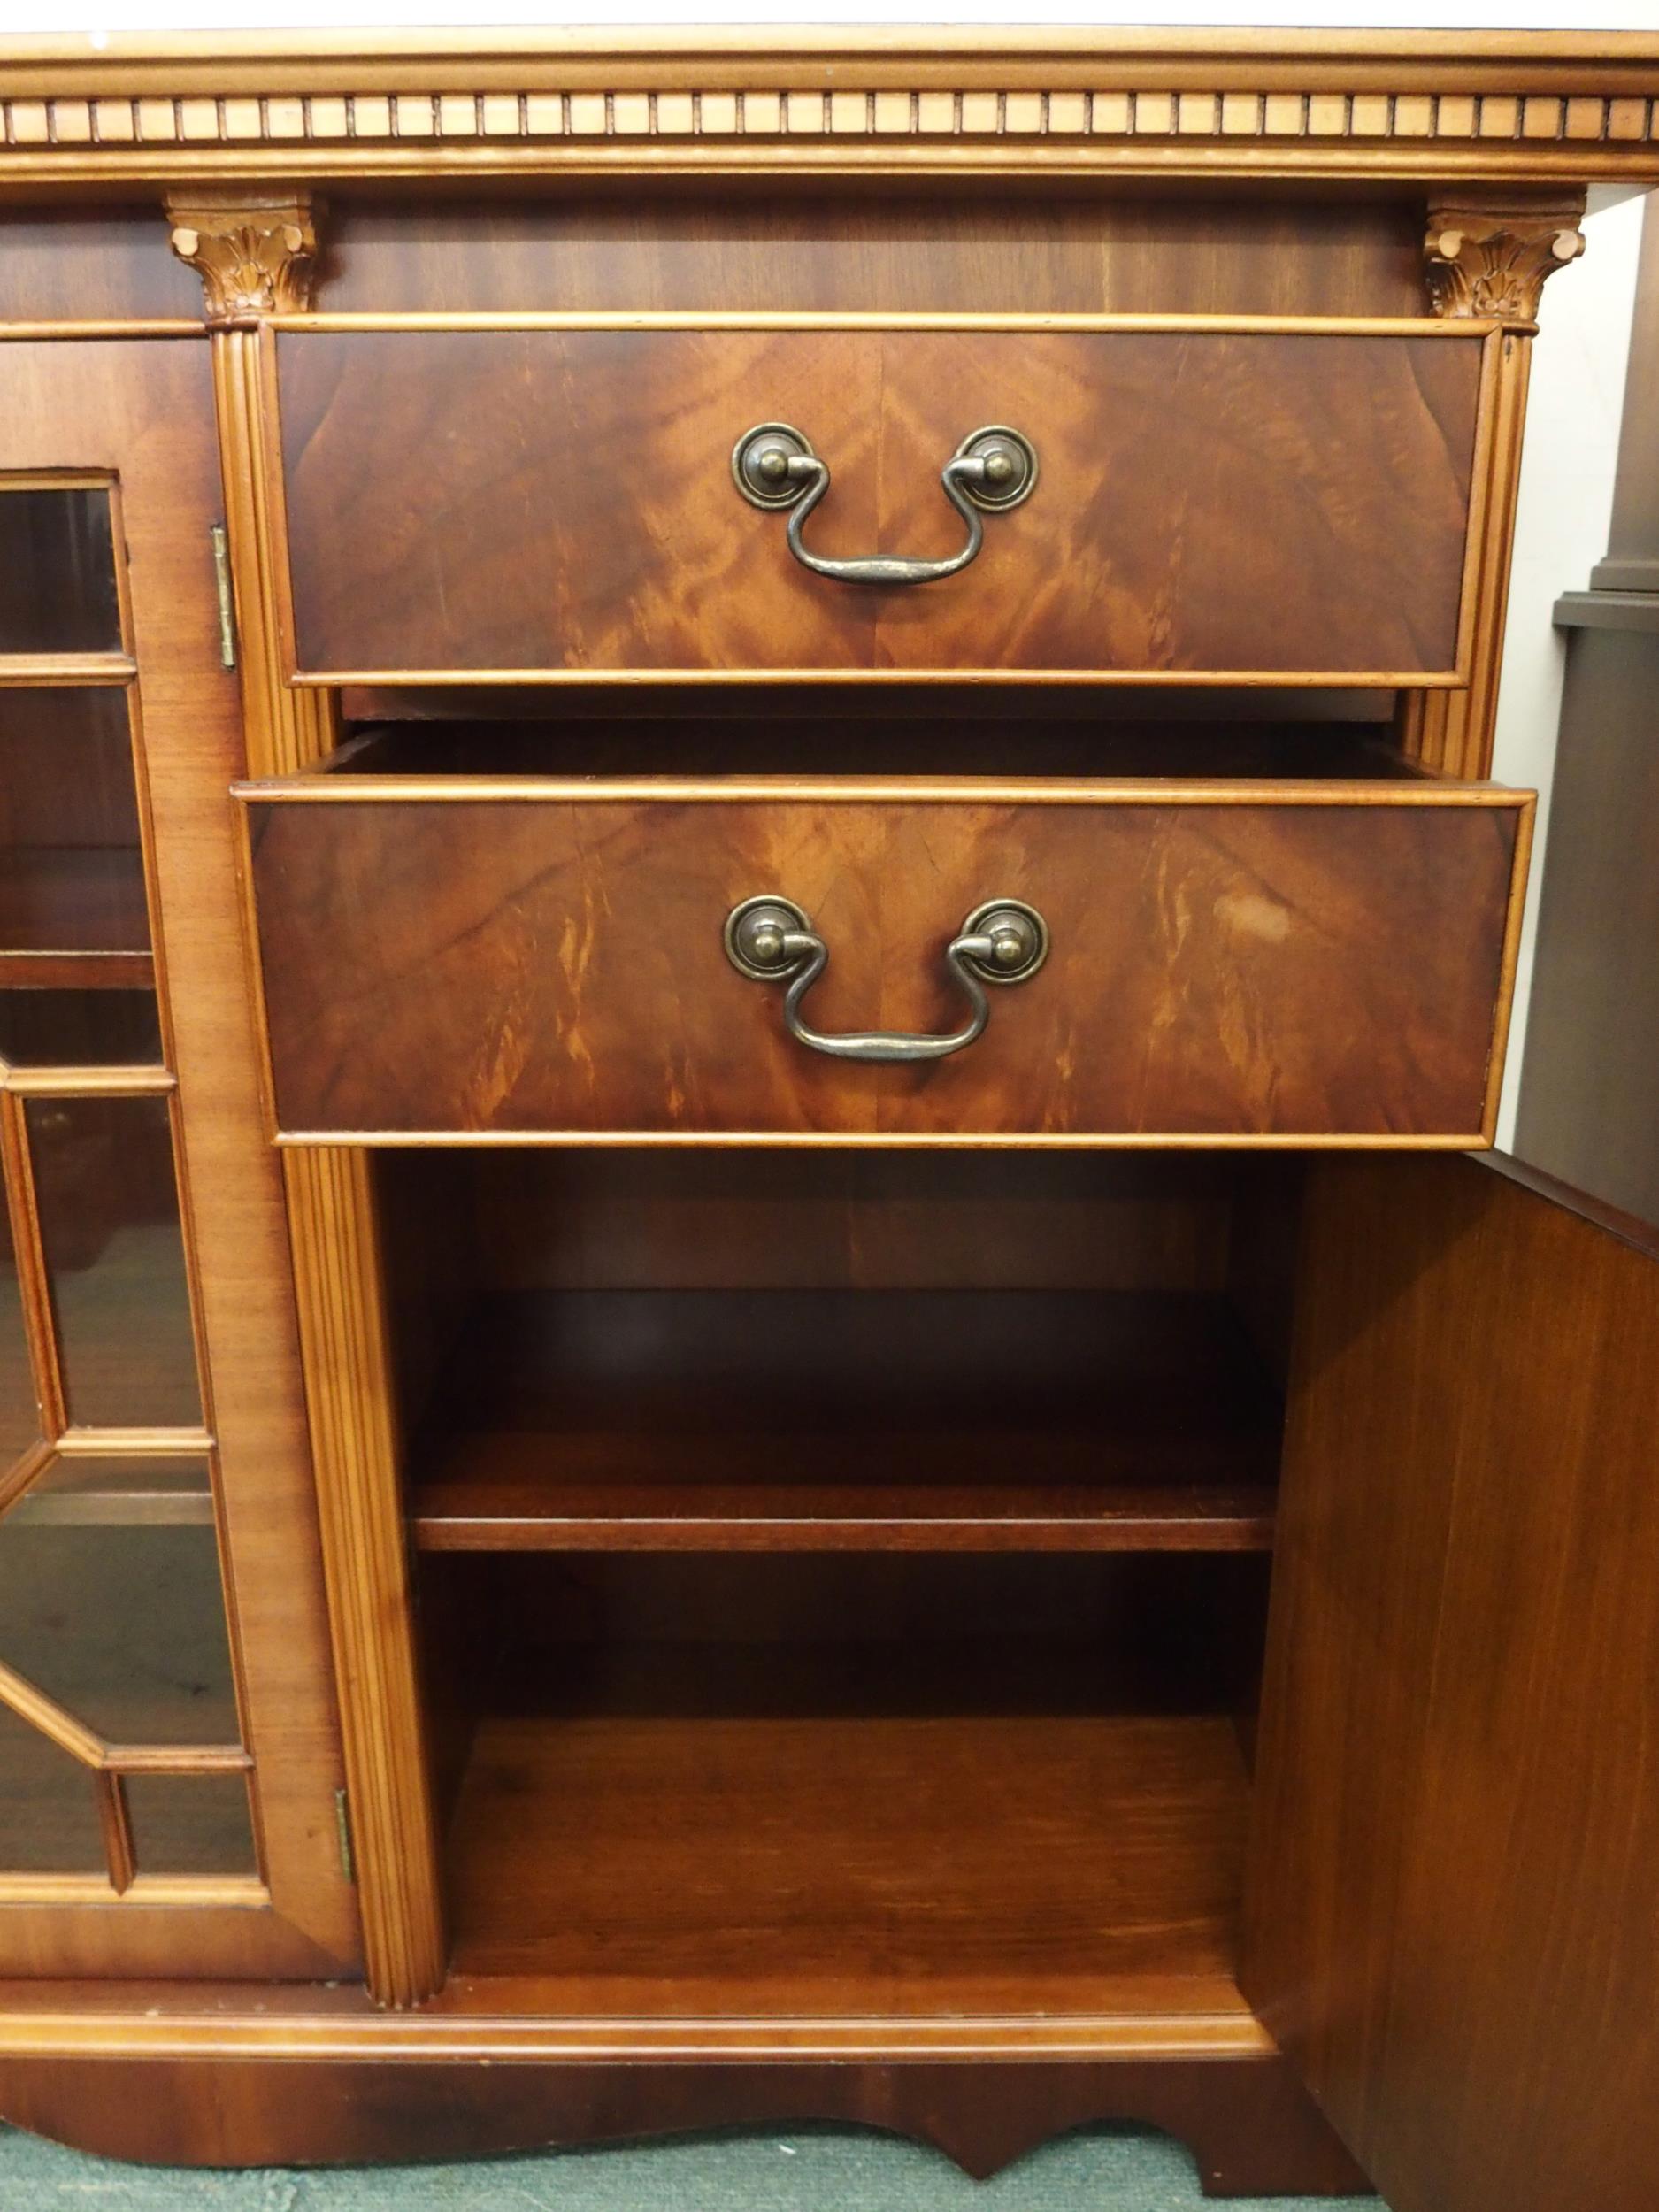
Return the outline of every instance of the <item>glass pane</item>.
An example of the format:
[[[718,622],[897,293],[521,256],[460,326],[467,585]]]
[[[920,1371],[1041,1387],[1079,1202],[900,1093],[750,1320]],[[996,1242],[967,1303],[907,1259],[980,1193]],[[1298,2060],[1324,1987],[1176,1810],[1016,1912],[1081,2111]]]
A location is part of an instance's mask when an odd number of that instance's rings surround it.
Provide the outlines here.
[[[160,1065],[163,1058],[155,994],[143,990],[0,989],[0,1059],[19,1067]]]
[[[59,1526],[31,1523],[15,1511],[0,1520],[0,1658],[110,1741],[172,1744],[236,1743],[239,1739],[214,1531],[210,1526]]]
[[[0,1873],[105,1875],[107,1868],[90,1773],[6,1709],[0,1706]]]
[[[0,690],[0,956],[22,952],[128,954],[147,950],[150,939],[126,690],[113,687],[49,690],[31,687]],[[21,979],[0,964],[0,981]],[[65,984],[88,980],[79,973],[62,978]],[[31,973],[32,983],[55,979]],[[9,503],[0,493],[0,517]]]
[[[120,650],[121,642],[109,489],[82,487],[11,489],[0,485],[0,653],[56,653]]]
[[[0,1474],[12,1466],[42,1434],[25,1327],[19,1283],[4,1192],[0,1190]]]
[[[209,1463],[205,1455],[57,1455],[11,1509],[16,1522],[59,1525],[212,1526],[214,1518]]]
[[[137,1870],[140,1874],[257,1874],[246,1779],[237,1775],[169,1776],[145,1775],[128,1778],[126,1791]]]
[[[30,1099],[26,1109],[46,1262],[57,1320],[69,1421],[74,1425],[185,1426],[200,1424],[201,1407],[165,1097]]]

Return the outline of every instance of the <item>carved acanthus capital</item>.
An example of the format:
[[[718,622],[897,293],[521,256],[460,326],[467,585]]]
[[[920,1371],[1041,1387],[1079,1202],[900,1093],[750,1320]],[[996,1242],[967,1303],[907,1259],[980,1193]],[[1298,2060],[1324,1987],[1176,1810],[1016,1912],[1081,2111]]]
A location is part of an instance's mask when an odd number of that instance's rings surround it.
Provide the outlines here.
[[[303,311],[310,306],[318,246],[311,196],[302,193],[280,197],[229,195],[205,196],[174,195],[166,199],[172,250],[198,272],[204,284],[207,321],[217,327],[244,324],[278,312]]]
[[[1425,249],[1425,276],[1435,312],[1443,317],[1491,318],[1529,326],[1536,321],[1543,284],[1549,275],[1582,254],[1586,241],[1579,227],[1585,204],[1581,194],[1517,205],[1452,199],[1430,204]]]

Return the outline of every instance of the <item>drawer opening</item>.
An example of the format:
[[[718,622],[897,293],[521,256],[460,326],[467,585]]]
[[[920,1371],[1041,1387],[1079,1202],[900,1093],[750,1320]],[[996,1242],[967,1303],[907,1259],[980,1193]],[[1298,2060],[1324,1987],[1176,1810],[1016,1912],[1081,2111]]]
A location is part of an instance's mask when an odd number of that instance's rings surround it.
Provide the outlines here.
[[[970,2016],[979,2014],[1208,2018],[1220,2038],[1256,2033],[1232,1977],[1283,1396],[1299,1166],[1294,1159],[1018,1154],[585,1153],[511,1148],[477,1153],[384,1150],[373,1162],[388,1291],[452,1941],[452,1999],[580,2016]]]
[[[703,713],[648,707],[608,714],[550,712],[536,717],[449,715],[349,723],[347,741],[318,771],[343,783],[465,780],[756,779],[789,775],[969,779],[1093,778],[1359,782],[1419,780],[1432,773],[1397,746],[1390,723],[1373,715],[1270,718],[1190,711],[1122,715],[1075,696],[1033,711],[1017,698],[981,696],[899,713],[880,699],[805,713],[797,705]]]

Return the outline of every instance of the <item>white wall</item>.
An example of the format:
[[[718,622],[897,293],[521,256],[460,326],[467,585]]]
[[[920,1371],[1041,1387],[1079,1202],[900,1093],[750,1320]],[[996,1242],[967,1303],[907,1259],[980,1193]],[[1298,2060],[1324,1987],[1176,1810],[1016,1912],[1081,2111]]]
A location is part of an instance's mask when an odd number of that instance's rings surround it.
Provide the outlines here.
[[[1632,197],[1588,218],[1586,254],[1549,279],[1544,293],[1529,396],[1507,633],[1500,688],[1494,773],[1499,780],[1538,788],[1540,798],[1532,876],[1517,980],[1516,1005],[1497,1141],[1507,1148],[1512,1137],[1530,992],[1535,931],[1565,657],[1565,638],[1551,626],[1552,605],[1563,591],[1585,588],[1592,567],[1606,552],[1644,202]]]

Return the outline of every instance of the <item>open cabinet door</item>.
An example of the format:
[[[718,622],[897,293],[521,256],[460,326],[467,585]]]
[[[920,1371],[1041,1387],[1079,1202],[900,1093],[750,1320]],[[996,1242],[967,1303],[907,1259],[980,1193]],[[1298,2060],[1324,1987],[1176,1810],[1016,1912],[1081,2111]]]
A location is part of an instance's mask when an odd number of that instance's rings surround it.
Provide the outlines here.
[[[1244,1987],[1394,2212],[1649,2212],[1659,2199],[1659,1238],[1547,1179],[1501,1159],[1438,1157],[1328,1161],[1311,1174],[1246,1909]]]

